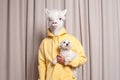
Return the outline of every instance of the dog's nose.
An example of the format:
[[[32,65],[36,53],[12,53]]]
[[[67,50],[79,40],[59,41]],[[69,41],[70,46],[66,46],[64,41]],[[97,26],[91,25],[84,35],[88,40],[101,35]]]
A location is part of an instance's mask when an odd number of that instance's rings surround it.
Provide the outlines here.
[[[68,44],[65,45],[68,46]]]

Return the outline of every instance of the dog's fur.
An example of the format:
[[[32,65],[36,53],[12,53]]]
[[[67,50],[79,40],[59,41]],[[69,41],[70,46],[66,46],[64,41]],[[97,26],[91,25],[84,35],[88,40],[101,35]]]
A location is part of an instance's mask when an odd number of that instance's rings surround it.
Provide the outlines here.
[[[60,10],[50,10],[46,9],[46,14],[48,18],[49,21],[48,22],[49,27],[51,31],[54,35],[57,35],[62,27],[63,27],[64,22],[66,13],[68,11],[66,9],[62,11]]]
[[[77,53],[76,55],[71,49],[71,42],[68,40],[63,40],[62,43],[61,41],[59,46],[61,50],[60,49],[60,54],[64,56],[65,60],[64,66],[65,65],[66,65],[71,61],[77,57]],[[75,79],[77,74],[76,73],[76,68],[74,68],[73,71],[73,76]],[[53,61],[54,66],[57,62],[57,58],[56,56],[53,60]]]

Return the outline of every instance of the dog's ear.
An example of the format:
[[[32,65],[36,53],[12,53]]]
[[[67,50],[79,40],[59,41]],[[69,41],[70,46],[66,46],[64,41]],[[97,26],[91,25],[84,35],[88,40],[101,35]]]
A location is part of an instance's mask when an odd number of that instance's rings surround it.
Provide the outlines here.
[[[62,42],[60,42],[58,46],[61,50],[62,45],[61,47]]]
[[[70,48],[72,48],[72,43],[70,41]]]

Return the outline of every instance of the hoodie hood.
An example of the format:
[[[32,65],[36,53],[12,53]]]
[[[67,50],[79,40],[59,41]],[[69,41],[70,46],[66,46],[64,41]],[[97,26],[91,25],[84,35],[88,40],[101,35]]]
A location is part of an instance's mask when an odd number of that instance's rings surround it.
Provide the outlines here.
[[[66,34],[67,34],[67,32],[64,27],[62,28],[61,28],[60,32],[56,35],[53,34],[50,30],[49,28],[47,32],[48,36],[49,37],[60,36]]]

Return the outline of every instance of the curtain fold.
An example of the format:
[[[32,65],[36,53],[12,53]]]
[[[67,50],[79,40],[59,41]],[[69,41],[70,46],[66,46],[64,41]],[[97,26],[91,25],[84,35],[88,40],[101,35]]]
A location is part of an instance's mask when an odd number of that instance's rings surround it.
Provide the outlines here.
[[[77,70],[78,74],[78,80],[120,80],[120,57],[120,48],[120,8],[120,0],[0,0],[0,80],[37,80],[38,76],[38,67],[37,69],[38,64],[37,59],[38,53],[38,49],[41,42],[47,35],[48,22],[45,14],[45,10],[46,8],[51,9],[60,9],[62,10],[66,8],[67,10],[66,20],[65,23],[65,27],[68,32],[76,37],[77,37],[84,47],[88,59],[87,63],[83,66],[82,66]]]

